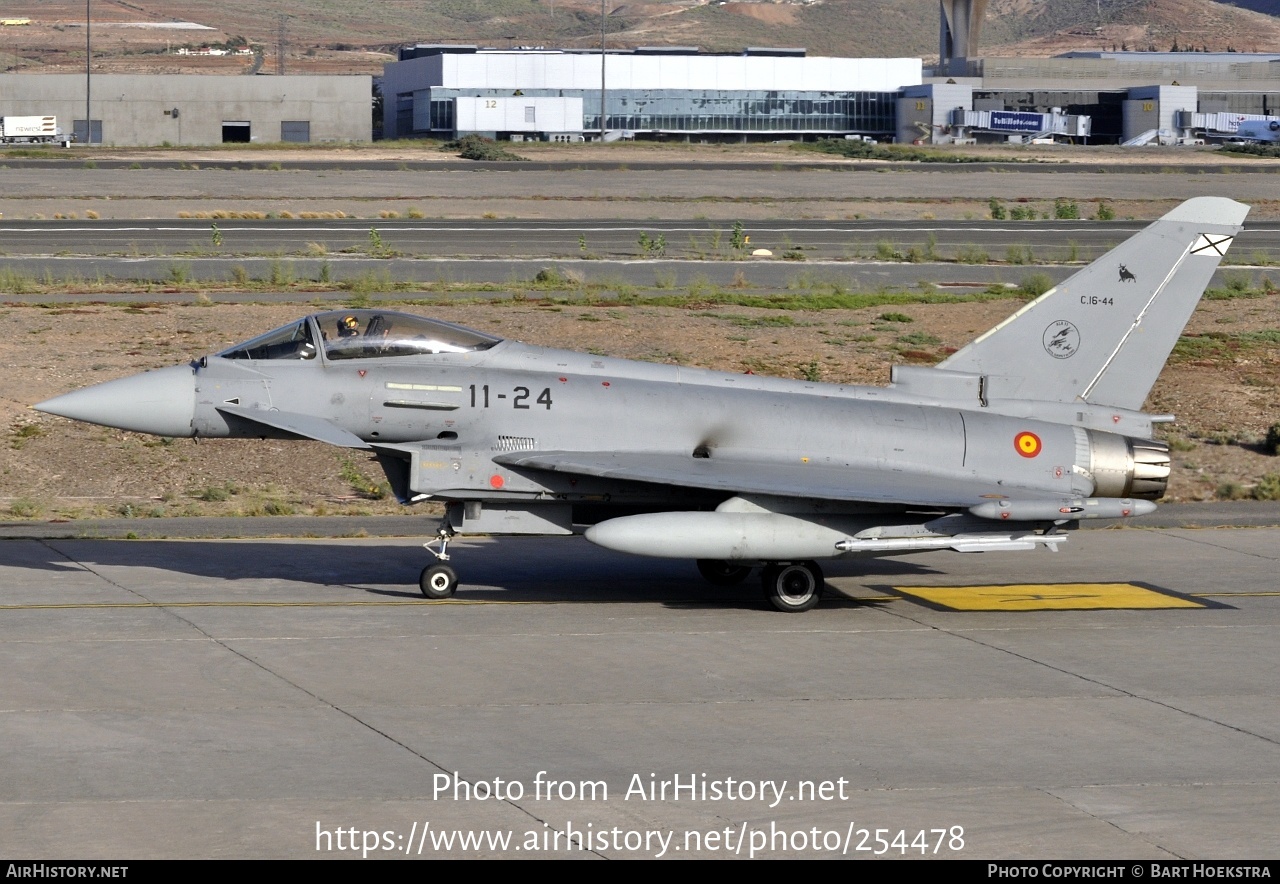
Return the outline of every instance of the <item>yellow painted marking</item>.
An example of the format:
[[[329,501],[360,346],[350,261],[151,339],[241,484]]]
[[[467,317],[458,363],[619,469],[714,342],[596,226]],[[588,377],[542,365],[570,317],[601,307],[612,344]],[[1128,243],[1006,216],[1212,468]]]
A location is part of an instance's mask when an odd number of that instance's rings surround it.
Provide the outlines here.
[[[941,607],[962,611],[1015,611],[1204,608],[1204,604],[1183,596],[1170,595],[1130,583],[1077,583],[1073,584],[1034,584],[955,586],[894,586],[896,591]]]
[[[441,392],[462,392],[461,386],[440,385],[414,384],[403,383],[388,382],[385,385],[387,389]]]

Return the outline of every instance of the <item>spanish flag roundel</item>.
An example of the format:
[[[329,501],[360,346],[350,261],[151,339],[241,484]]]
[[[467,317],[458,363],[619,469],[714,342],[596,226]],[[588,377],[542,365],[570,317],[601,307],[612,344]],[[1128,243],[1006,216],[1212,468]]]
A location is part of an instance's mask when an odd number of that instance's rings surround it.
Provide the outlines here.
[[[1016,435],[1014,441],[1014,445],[1017,452],[1022,456],[1028,458],[1034,458],[1039,454],[1042,448],[1042,443],[1040,438],[1034,433],[1027,431],[1023,431]]]

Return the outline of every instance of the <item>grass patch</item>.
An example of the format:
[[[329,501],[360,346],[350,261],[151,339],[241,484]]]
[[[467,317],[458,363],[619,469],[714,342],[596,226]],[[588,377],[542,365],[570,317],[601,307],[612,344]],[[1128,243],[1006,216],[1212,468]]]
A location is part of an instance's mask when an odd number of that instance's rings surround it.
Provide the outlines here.
[[[513,153],[500,146],[494,140],[475,135],[468,135],[456,141],[447,142],[440,149],[446,151],[456,151],[459,158],[478,161],[503,161],[507,162],[526,161],[526,158]]]
[[[800,324],[791,316],[786,314],[757,317],[744,316],[736,314],[706,313],[705,316],[726,321],[737,327],[744,328],[761,328],[794,327]]]
[[[1022,297],[1019,290],[1000,287],[985,292],[961,296],[930,292],[905,292],[884,290],[870,293],[837,292],[804,294],[798,293],[753,295],[723,290],[714,290],[692,295],[658,295],[646,298],[630,298],[625,303],[642,303],[655,306],[692,308],[712,306],[734,306],[781,310],[816,311],[838,309],[858,309],[880,306],[899,306],[917,304],[943,304],[1012,299]]]
[[[210,485],[196,491],[192,495],[197,499],[206,502],[223,502],[228,500],[239,491],[230,481],[219,485]]]
[[[44,431],[38,424],[23,424],[16,427],[10,434],[10,447],[16,450],[20,450],[24,448],[29,440],[45,435]]]
[[[821,139],[814,142],[798,142],[790,146],[794,150],[814,152],[846,158],[904,162],[933,163],[972,163],[991,162],[988,158],[909,145],[881,145],[860,141],[840,139]]]
[[[1221,149],[1225,153],[1230,153],[1237,156],[1263,158],[1275,158],[1280,157],[1280,145],[1276,144],[1224,144]]]
[[[372,479],[365,475],[351,458],[345,456],[340,463],[339,474],[341,479],[349,485],[354,492],[367,499],[380,500],[387,498],[391,493],[389,484],[384,480],[378,480]]]
[[[980,265],[984,265],[990,262],[990,256],[986,251],[974,246],[968,246],[957,250],[955,258],[956,262],[961,264]]]
[[[1263,501],[1271,501],[1280,500],[1280,473],[1269,473],[1262,477],[1252,490],[1251,497],[1256,500]]]
[[[1021,280],[1019,288],[1025,294],[1031,297],[1038,297],[1049,291],[1054,285],[1052,280],[1047,274],[1041,273],[1033,273],[1025,277]]]
[[[535,289],[544,290],[578,290],[582,288],[585,280],[584,276],[577,271],[553,266],[541,269],[533,278],[532,285]]]
[[[11,515],[17,518],[37,518],[44,514],[44,507],[36,501],[26,498],[20,498],[13,500],[9,507],[9,511]]]
[[[1257,349],[1268,349],[1280,347],[1280,329],[1265,329],[1257,331],[1231,333],[1221,332],[1210,332],[1198,335],[1182,335],[1175,345],[1171,356],[1171,360],[1214,362],[1235,359],[1243,353]]]

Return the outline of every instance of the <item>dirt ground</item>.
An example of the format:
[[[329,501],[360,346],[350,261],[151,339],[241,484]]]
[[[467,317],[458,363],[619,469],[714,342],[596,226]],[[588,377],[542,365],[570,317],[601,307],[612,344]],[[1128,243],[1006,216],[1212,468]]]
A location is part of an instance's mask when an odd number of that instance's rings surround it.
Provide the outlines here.
[[[28,405],[75,388],[156,367],[181,363],[285,323],[311,309],[304,305],[219,305],[85,305],[73,307],[6,306],[0,310],[7,333],[0,340],[1,510],[16,518],[54,519],[114,515],[349,513],[395,512],[399,506],[378,496],[379,468],[364,456],[314,443],[224,440],[165,440],[79,424],[30,411]],[[814,311],[778,311],[731,306],[665,307],[527,300],[405,308],[522,341],[637,359],[797,377],[816,375],[825,381],[884,384],[893,362],[933,363],[1017,309],[1018,301]],[[1280,295],[1203,302],[1188,328],[1191,343],[1174,355],[1147,403],[1151,411],[1176,413],[1179,420],[1164,436],[1174,444],[1175,469],[1168,499],[1197,500],[1242,495],[1264,475],[1280,471],[1280,460],[1261,451],[1260,439],[1280,417],[1276,396],[1280,380]]]
[[[877,164],[882,161],[861,159],[853,160],[809,150],[798,150],[790,142],[734,144],[687,143],[676,141],[620,141],[607,144],[531,142],[503,144],[504,149],[527,160],[572,163],[714,162],[719,163],[770,163],[844,166],[852,164]],[[330,145],[275,145],[169,149],[74,146],[71,150],[98,160],[157,160],[190,163],[236,160],[254,163],[286,162],[293,160],[336,162],[356,159],[373,162],[443,162],[457,160],[456,153],[441,150],[441,143],[433,141],[396,141],[346,146]],[[931,150],[977,157],[985,161],[1150,166],[1162,171],[1168,168],[1205,168],[1224,164],[1280,166],[1280,160],[1225,154],[1218,146],[1191,146],[1128,148],[1112,145],[1033,145],[991,144],[960,146],[940,145]]]
[[[1153,220],[1192,195],[1228,196],[1251,204],[1250,222],[1280,218],[1280,201],[1271,182],[1280,160],[1226,157],[1221,152],[1196,149],[1149,152],[1102,148],[1036,148],[1038,154],[1068,161],[988,168],[965,165],[853,163],[779,145],[521,145],[522,153],[553,165],[500,167],[459,161],[450,153],[417,145],[289,150],[270,147],[241,150],[141,151],[71,149],[65,167],[0,156],[0,212],[5,220],[100,220],[186,218],[350,218],[654,220],[972,220],[989,218],[993,199],[1043,218],[1053,217],[1057,197],[1077,203],[1081,218],[1095,218],[1105,209],[1118,219]],[[165,159],[165,168],[132,167],[136,161]],[[994,148],[979,155],[999,159],[1010,150]],[[303,169],[290,164],[300,159],[315,163]]]

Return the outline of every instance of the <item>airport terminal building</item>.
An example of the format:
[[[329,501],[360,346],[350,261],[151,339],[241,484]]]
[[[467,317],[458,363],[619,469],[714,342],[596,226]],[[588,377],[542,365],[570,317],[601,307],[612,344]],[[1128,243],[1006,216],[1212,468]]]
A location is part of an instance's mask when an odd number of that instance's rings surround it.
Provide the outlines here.
[[[570,140],[600,136],[602,84],[605,131],[649,137],[687,137],[699,140],[758,140],[855,134],[889,137],[895,130],[895,101],[902,88],[922,82],[921,60],[807,57],[801,49],[748,49],[738,55],[703,54],[692,48],[666,47],[607,52],[603,62],[600,53],[559,50],[482,50],[475,47],[417,45],[401,50],[401,61],[386,65],[383,80],[385,138],[427,137],[452,138],[474,133],[493,138],[544,138]]]
[[[1241,121],[1280,115],[1280,56],[1233,53],[1075,53],[1051,59],[967,59],[950,62],[945,71],[927,71],[919,59],[867,59],[807,57],[802,49],[749,48],[736,55],[705,54],[689,47],[654,47],[607,52],[602,63],[599,51],[527,49],[480,49],[474,46],[419,44],[402,48],[399,61],[386,66],[382,84],[384,135],[389,138],[457,138],[471,133],[497,139],[575,140],[600,137],[602,84],[604,96],[604,128],[611,136],[706,141],[759,141],[847,136],[925,143],[1052,139],[1091,143],[1173,143],[1230,138]]]

